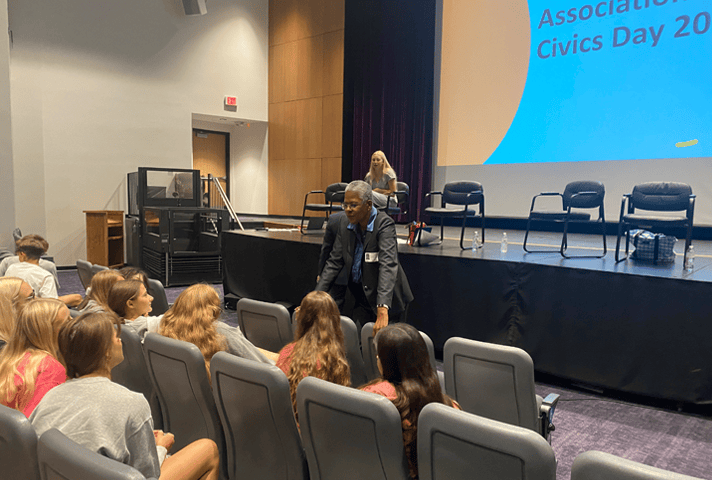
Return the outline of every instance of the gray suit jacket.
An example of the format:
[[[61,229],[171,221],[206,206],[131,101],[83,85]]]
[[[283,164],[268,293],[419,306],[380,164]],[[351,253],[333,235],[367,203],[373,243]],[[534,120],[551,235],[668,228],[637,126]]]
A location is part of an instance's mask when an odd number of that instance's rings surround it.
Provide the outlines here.
[[[374,222],[373,232],[366,232],[364,240],[364,258],[362,258],[362,284],[365,295],[375,314],[377,305],[384,304],[389,306],[392,313],[399,313],[405,310],[406,305],[412,301],[413,297],[406,277],[398,261],[396,234],[394,221],[383,212],[378,212]],[[354,260],[356,233],[348,228],[349,220],[344,214],[339,221],[333,248],[320,277],[316,290],[329,291],[332,285],[347,285]]]

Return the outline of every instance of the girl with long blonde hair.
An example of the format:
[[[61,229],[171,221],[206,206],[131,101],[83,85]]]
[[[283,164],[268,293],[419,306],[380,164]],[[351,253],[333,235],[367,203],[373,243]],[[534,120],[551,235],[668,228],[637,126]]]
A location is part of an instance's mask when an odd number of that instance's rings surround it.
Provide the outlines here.
[[[372,198],[373,204],[377,209],[382,209],[387,207],[388,197],[395,194],[397,190],[397,177],[395,172],[389,163],[384,152],[378,150],[372,154],[370,168],[364,180],[367,183],[372,187],[373,194]]]
[[[193,343],[199,348],[205,359],[206,367],[209,371],[210,361],[216,352],[227,350],[227,342],[224,336],[217,332],[217,321],[221,313],[219,294],[214,289],[206,284],[197,284],[187,288],[181,293],[172,307],[163,317],[158,332],[164,336]]]
[[[160,321],[158,333],[168,337],[192,343],[199,348],[205,359],[206,367],[209,373],[210,361],[216,352],[225,351],[237,356],[266,363],[275,363],[267,357],[276,355],[266,351],[259,349],[247,340],[239,329],[231,326],[219,320],[222,312],[220,305],[220,297],[214,288],[206,284],[201,283],[190,286],[180,294],[171,308],[164,315]]]
[[[13,333],[18,313],[28,298],[33,297],[34,293],[32,287],[21,279],[16,277],[0,277],[0,347],[9,341]]]
[[[110,311],[108,304],[108,298],[110,289],[115,283],[124,279],[120,272],[112,269],[103,270],[95,274],[92,278],[89,292],[77,308],[83,313],[99,311]]]
[[[35,299],[28,302],[22,309],[19,314],[13,336],[0,354],[0,403],[20,411],[29,416],[42,398],[48,391],[65,381],[66,377],[65,368],[59,361],[57,337],[60,328],[70,317],[69,311],[64,303],[56,299]]]
[[[327,292],[313,291],[305,296],[296,314],[297,328],[295,334],[295,341],[287,345],[280,351],[277,366],[284,371],[289,381],[293,407],[296,414],[296,389],[301,380],[309,375],[341,385],[350,386],[350,369],[346,358],[344,340],[339,311],[333,299]]]

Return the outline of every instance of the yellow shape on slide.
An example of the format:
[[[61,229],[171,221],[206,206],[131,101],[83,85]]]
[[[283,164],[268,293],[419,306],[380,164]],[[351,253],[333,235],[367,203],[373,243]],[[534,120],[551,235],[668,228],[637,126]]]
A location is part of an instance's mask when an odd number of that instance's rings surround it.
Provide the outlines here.
[[[674,145],[679,148],[691,146],[696,145],[698,142],[697,138],[692,140],[683,142],[678,142]]]

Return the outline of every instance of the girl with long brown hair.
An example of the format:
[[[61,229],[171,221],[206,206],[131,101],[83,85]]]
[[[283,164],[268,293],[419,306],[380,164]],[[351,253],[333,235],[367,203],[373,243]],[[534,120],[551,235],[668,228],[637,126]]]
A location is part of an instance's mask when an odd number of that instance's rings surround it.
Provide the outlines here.
[[[295,341],[287,345],[280,351],[277,366],[284,371],[289,381],[293,407],[296,414],[296,389],[301,380],[310,375],[339,385],[350,386],[350,369],[346,358],[344,340],[339,311],[333,299],[327,292],[313,291],[305,296],[296,314],[297,328],[295,334]]]
[[[401,415],[404,445],[409,464],[411,478],[418,479],[417,450],[417,421],[422,408],[429,403],[436,402],[460,409],[456,402],[442,392],[437,375],[430,361],[426,345],[418,330],[408,324],[397,323],[389,325],[378,332],[374,340],[376,346],[378,367],[381,372],[382,377],[362,387],[362,390],[382,395],[392,401]]]
[[[9,341],[13,333],[15,326],[18,313],[27,299],[34,296],[34,292],[31,286],[20,278],[14,277],[0,277],[0,349]]]
[[[129,323],[143,317],[155,319],[156,329],[160,317],[148,317],[152,309],[151,305],[153,298],[148,292],[143,282],[139,280],[123,280],[112,285],[109,291],[107,301],[108,307],[122,319],[125,323]]]
[[[42,398],[49,391],[66,380],[65,367],[58,361],[57,335],[60,328],[70,317],[69,311],[64,303],[56,299],[36,299],[28,302],[22,309],[18,317],[13,336],[0,354],[0,403],[20,411],[29,416]]]

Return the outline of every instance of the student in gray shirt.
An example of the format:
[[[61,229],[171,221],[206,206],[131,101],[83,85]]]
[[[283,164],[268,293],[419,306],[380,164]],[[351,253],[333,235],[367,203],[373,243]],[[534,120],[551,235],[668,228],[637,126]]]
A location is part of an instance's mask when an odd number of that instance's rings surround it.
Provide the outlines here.
[[[56,428],[73,441],[91,450],[135,468],[148,478],[172,479],[176,478],[218,480],[219,460],[217,447],[211,439],[197,440],[169,457],[165,457],[175,441],[172,434],[154,430],[149,404],[141,394],[132,392],[110,380],[110,371],[123,360],[122,343],[119,335],[121,326],[114,314],[100,312],[85,314],[68,322],[59,332],[59,350],[66,363],[68,381],[47,393],[29,419],[39,435],[52,428]]]

